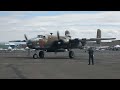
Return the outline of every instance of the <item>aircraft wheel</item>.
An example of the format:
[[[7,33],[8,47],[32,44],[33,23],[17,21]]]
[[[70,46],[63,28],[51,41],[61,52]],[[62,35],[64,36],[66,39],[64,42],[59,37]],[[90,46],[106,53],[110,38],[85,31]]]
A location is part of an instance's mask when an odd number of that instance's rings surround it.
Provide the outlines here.
[[[39,53],[39,57],[42,58],[44,58],[44,51],[40,51]]]
[[[69,51],[69,56],[70,58],[74,58],[74,56],[75,56],[73,51]]]
[[[37,53],[36,55],[35,53],[33,56],[34,59],[37,59],[38,57]]]

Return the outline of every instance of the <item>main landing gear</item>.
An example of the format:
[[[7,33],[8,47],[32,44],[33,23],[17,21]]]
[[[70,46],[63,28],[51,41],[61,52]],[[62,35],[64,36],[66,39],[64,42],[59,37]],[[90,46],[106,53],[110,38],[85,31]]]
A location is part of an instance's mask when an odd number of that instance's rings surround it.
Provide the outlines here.
[[[69,51],[69,58],[74,58],[75,56],[75,55],[73,51]]]
[[[39,57],[42,59],[44,58],[44,51],[40,51],[39,54],[39,56],[35,53],[33,56],[34,59],[37,59]]]
[[[43,59],[44,57],[44,51],[40,51],[38,55],[36,52],[33,56],[34,59],[40,58]],[[69,58],[71,58],[71,59],[75,57],[75,56],[74,52],[70,50],[69,53]]]

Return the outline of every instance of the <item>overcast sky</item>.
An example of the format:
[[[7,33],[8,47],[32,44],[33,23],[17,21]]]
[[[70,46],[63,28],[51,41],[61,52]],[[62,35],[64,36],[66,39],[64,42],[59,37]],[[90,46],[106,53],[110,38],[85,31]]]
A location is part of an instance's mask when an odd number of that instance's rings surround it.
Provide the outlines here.
[[[48,34],[52,31],[55,36],[57,31],[61,32],[60,33],[60,35],[64,35],[65,30],[69,30],[72,37],[75,38],[95,38],[97,29],[101,29],[102,33],[102,37],[111,38],[109,37],[114,37],[118,39],[120,39],[120,11],[0,11],[0,42],[12,40],[23,40],[24,38],[24,34],[27,34],[28,38],[32,38],[37,36],[39,34]]]

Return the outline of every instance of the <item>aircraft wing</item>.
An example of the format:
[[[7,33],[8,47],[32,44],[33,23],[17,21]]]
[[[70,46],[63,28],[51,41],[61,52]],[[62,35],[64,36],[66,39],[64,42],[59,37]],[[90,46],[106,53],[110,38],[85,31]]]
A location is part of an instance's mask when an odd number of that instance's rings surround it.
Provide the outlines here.
[[[89,38],[91,39],[86,39],[86,41],[91,41],[104,40],[113,40],[117,38]]]
[[[80,43],[81,42],[83,45],[83,47],[86,43],[86,41],[96,41],[97,44],[100,44],[100,41],[103,40],[113,40],[117,38],[89,38],[91,39],[81,38],[83,39],[78,39]]]
[[[79,39],[79,41],[92,41],[105,40],[113,40],[117,38],[91,38],[89,39],[85,38],[81,38],[83,39]]]

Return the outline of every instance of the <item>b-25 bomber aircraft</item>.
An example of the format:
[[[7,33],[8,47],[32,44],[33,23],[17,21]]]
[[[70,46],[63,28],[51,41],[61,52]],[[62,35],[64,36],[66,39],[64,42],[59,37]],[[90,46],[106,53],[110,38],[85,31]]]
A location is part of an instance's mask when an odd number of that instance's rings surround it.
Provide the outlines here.
[[[47,52],[55,52],[55,53],[59,52],[63,52],[68,51],[69,53],[69,58],[74,58],[74,55],[75,57],[73,50],[71,49],[83,49],[86,44],[87,41],[93,41],[100,42],[100,40],[111,40],[116,38],[101,38],[101,35],[100,37],[87,39],[86,38],[78,39],[80,38],[71,39],[70,33],[67,29],[65,32],[65,36],[60,36],[58,30],[57,32],[57,36],[53,35],[53,33],[49,33],[51,34],[46,36],[42,35],[38,35],[36,38],[28,39],[26,35],[24,35],[25,39],[26,39],[26,43],[29,49],[35,49],[36,52],[38,49],[39,53],[40,54],[35,53],[34,55],[33,53],[33,58],[36,59],[39,57],[42,58],[44,58],[44,53]],[[98,35],[101,33],[96,34]]]

